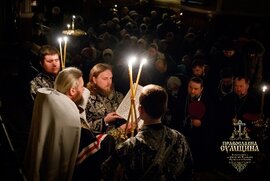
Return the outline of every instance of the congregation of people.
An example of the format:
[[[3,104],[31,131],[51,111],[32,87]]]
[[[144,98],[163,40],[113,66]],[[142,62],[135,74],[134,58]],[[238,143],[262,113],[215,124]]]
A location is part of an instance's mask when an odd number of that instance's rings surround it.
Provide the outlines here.
[[[24,168],[28,180],[186,180],[196,180],[195,174],[204,170],[226,165],[226,155],[221,154],[219,148],[222,142],[228,140],[233,132],[235,123],[240,120],[246,125],[246,130],[252,141],[257,139],[258,128],[255,123],[262,118],[264,111],[260,109],[260,87],[265,80],[263,70],[263,60],[265,49],[262,43],[247,32],[242,32],[241,36],[234,37],[229,34],[223,34],[212,39],[204,32],[192,27],[186,27],[181,18],[167,12],[160,12],[156,10],[148,10],[148,14],[140,9],[131,9],[122,6],[118,11],[110,11],[96,24],[90,24],[86,30],[87,34],[80,37],[70,37],[70,45],[67,50],[67,58],[66,65],[62,65],[60,54],[57,45],[41,37],[35,36],[31,43],[39,48],[35,60],[32,64],[38,66],[36,74],[29,83],[29,105],[32,111],[28,142],[25,153]],[[143,87],[137,107],[139,114],[137,121],[141,123],[135,130],[135,136],[128,133],[134,126],[115,112],[130,89],[127,58],[132,55],[139,59],[146,58],[147,62],[142,70],[139,84]],[[136,78],[139,68],[139,64],[133,64],[133,77]]]

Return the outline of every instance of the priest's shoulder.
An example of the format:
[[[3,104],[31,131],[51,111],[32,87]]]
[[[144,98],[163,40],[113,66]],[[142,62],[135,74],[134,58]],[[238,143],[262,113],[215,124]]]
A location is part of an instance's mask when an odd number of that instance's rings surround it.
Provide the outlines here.
[[[44,87],[40,88],[36,91],[40,94],[53,94],[51,93],[56,92],[56,90],[52,88],[49,88]]]

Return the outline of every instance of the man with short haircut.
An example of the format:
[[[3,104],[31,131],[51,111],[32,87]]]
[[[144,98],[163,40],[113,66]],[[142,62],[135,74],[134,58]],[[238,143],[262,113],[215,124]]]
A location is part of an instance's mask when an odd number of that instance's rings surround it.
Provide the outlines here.
[[[39,56],[40,64],[42,68],[42,70],[36,77],[31,80],[30,85],[30,93],[33,101],[35,98],[37,93],[37,89],[42,87],[53,88],[54,86],[54,82],[55,78],[58,74],[61,69],[61,61],[59,57],[60,54],[57,48],[54,47],[49,45],[46,45],[42,46],[39,52]]]
[[[166,113],[167,107],[168,96],[165,90],[159,86],[151,84],[144,87],[139,98],[139,106],[138,108],[140,117],[143,121],[143,125],[138,131],[135,137],[130,138],[118,146],[116,152],[103,163],[102,168],[104,180],[113,180],[113,178],[125,180],[191,180],[192,170],[192,157],[189,146],[185,137],[179,132],[163,125],[161,121],[162,116]]]
[[[253,123],[259,119],[260,109],[259,97],[258,96],[250,85],[250,82],[248,77],[244,76],[237,76],[234,78],[233,87],[233,92],[230,93],[226,95],[220,105],[220,110],[219,112],[221,124],[223,128],[222,131],[227,134],[222,135],[226,138],[228,138],[231,134],[233,130],[233,123],[237,123],[240,120],[244,123],[246,124],[246,128],[247,128],[250,135],[255,134],[255,128]]]
[[[212,100],[208,96],[205,91],[204,82],[201,78],[197,77],[192,77],[188,82],[186,91],[182,97],[179,102],[178,112],[179,120],[175,120],[179,122],[179,130],[186,136],[190,146],[194,160],[194,168],[198,171],[212,166],[209,160],[210,160],[211,154],[213,150],[212,146],[213,144],[211,139],[213,135],[213,127],[212,129],[214,118],[213,120],[215,111]]]

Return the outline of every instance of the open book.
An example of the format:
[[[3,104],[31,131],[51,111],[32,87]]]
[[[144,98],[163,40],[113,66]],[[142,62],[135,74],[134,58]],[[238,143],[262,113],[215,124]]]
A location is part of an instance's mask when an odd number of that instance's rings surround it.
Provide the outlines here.
[[[128,119],[129,112],[131,103],[130,100],[131,92],[129,89],[129,91],[124,98],[121,103],[118,107],[116,111],[117,114],[126,120]],[[135,102],[136,112],[137,118],[139,117],[139,113],[137,108],[139,104],[139,97],[141,93],[143,87],[139,85],[138,85],[135,97]]]

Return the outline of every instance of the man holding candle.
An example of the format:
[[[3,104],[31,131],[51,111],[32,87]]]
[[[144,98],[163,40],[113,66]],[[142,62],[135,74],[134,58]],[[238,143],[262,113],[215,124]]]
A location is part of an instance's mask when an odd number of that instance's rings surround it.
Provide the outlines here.
[[[138,132],[135,137],[131,137],[123,143],[117,146],[116,152],[105,161],[102,165],[102,169],[104,180],[181,180],[192,180],[192,158],[190,149],[186,138],[179,132],[163,125],[161,121],[162,116],[165,114],[167,107],[168,96],[165,90],[160,86],[151,84],[144,87],[140,95],[139,100],[140,104],[138,108],[140,116],[144,123]]]

